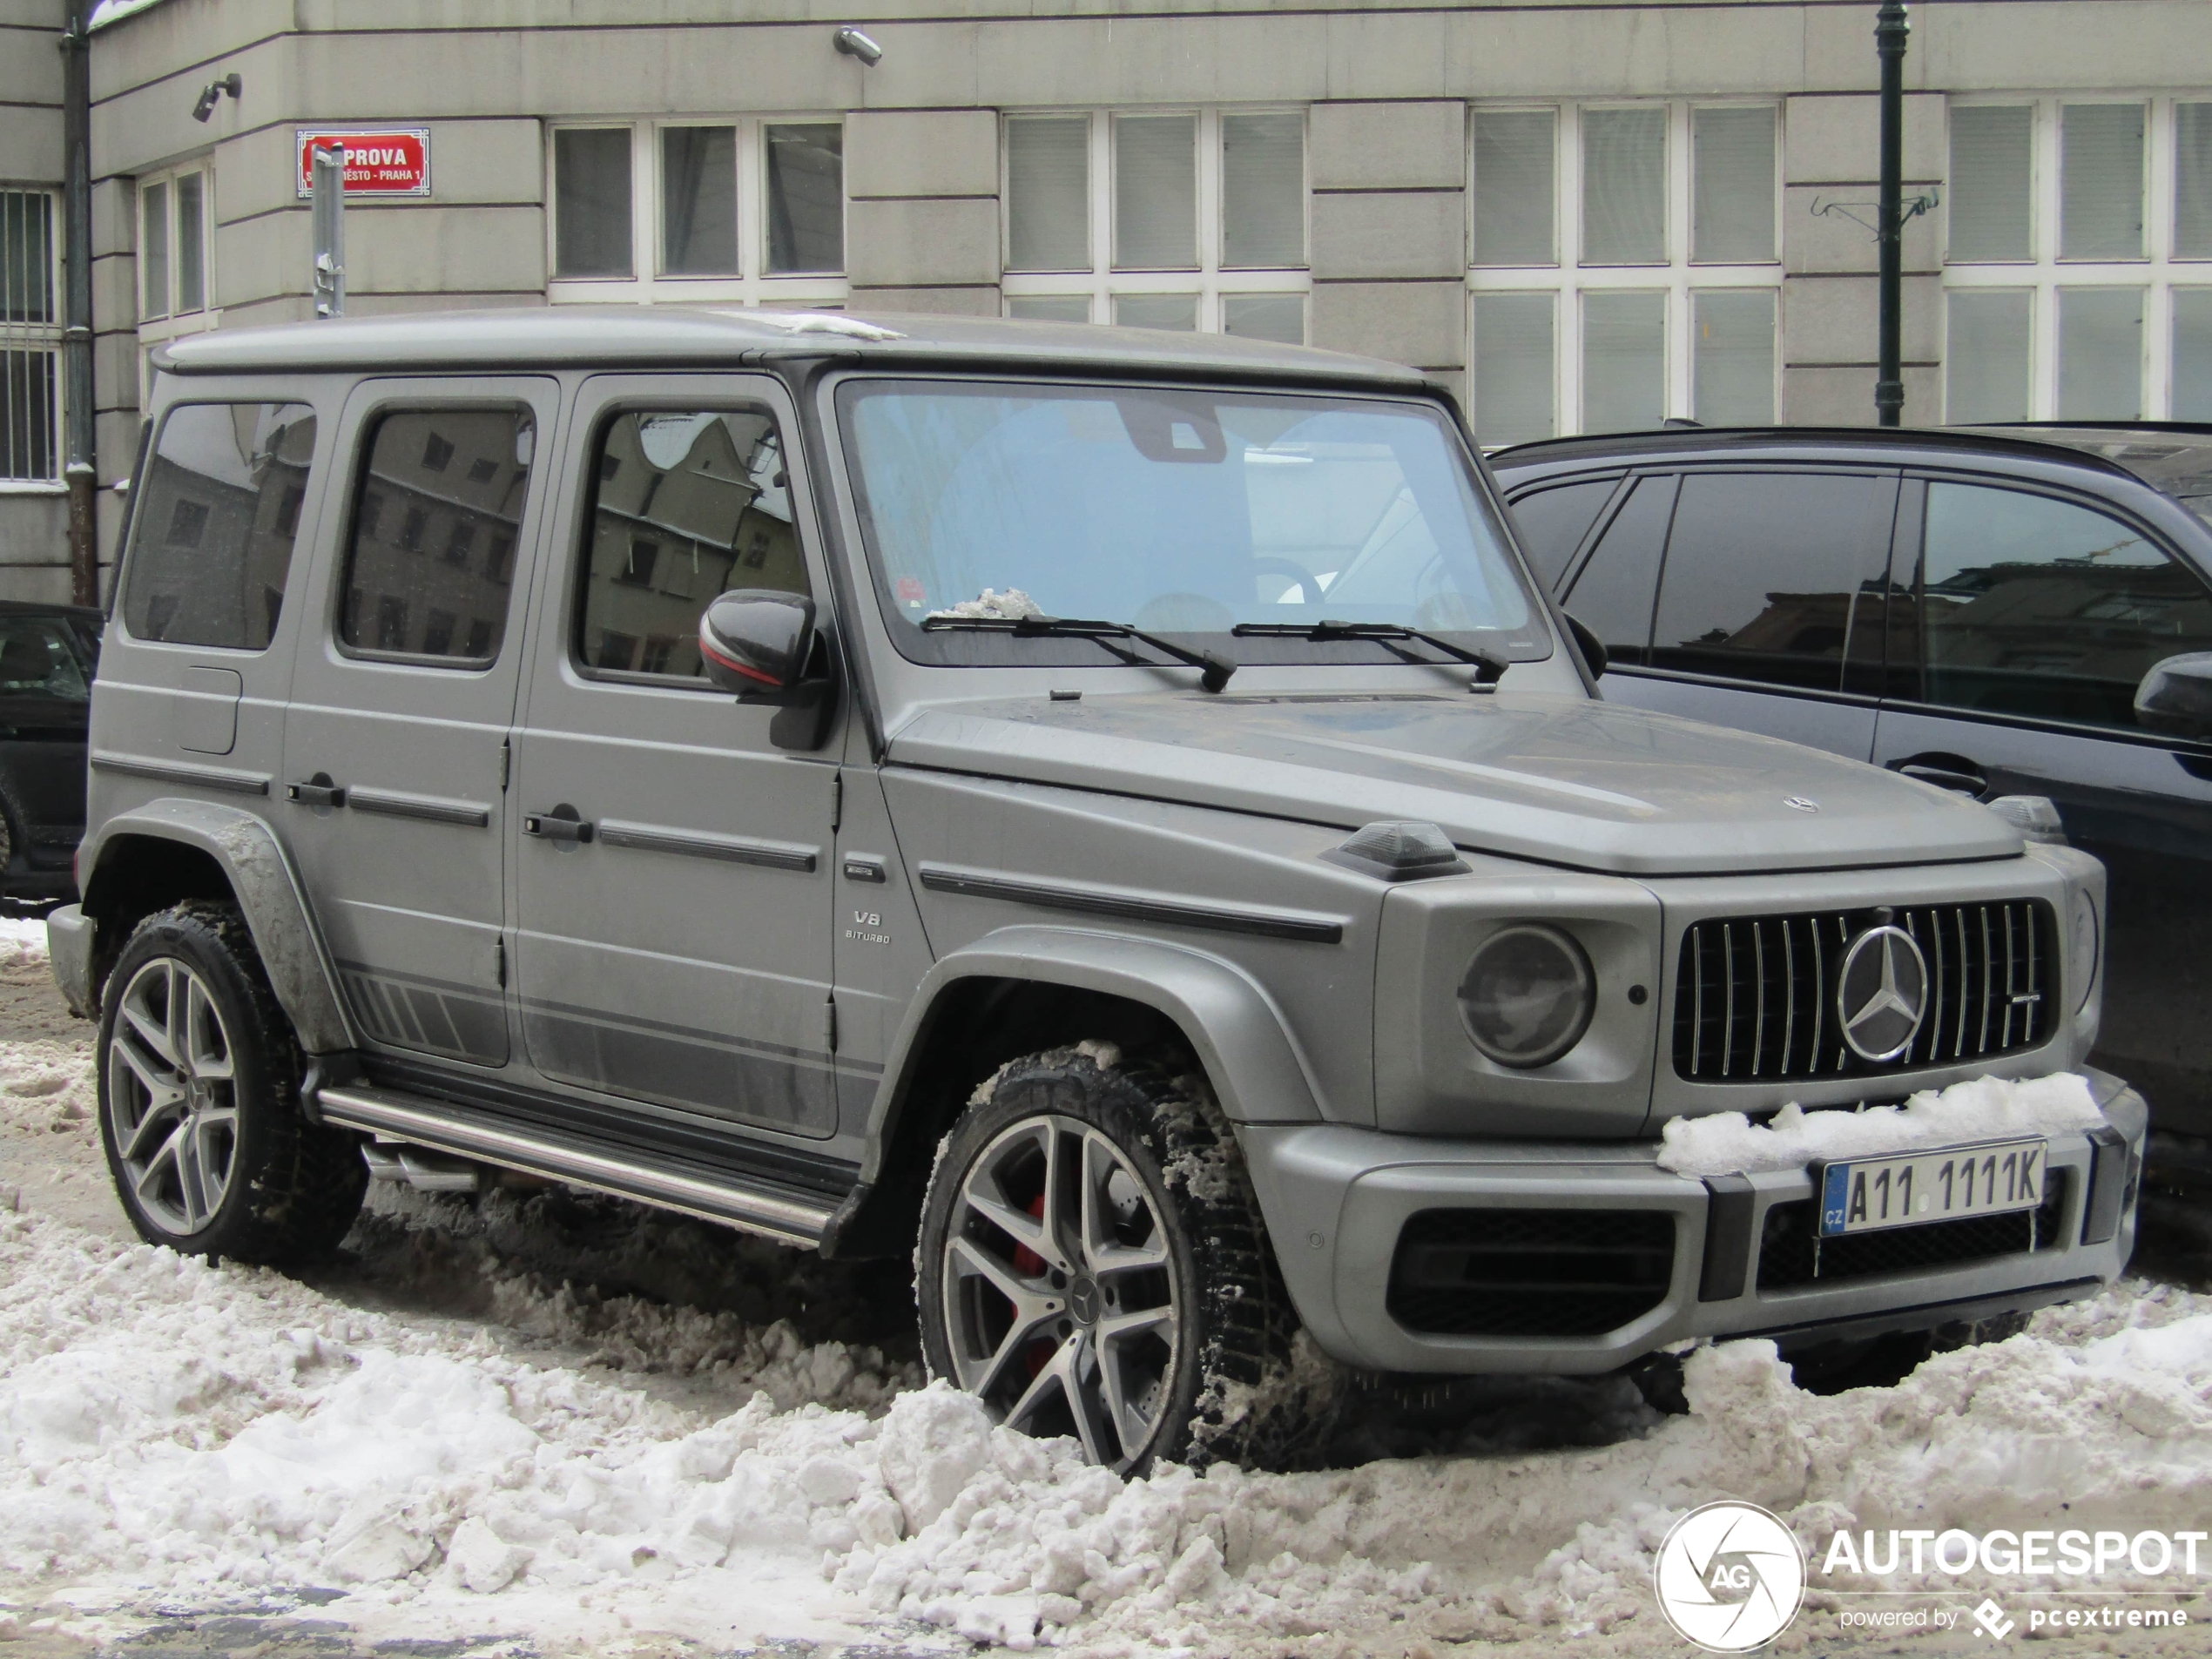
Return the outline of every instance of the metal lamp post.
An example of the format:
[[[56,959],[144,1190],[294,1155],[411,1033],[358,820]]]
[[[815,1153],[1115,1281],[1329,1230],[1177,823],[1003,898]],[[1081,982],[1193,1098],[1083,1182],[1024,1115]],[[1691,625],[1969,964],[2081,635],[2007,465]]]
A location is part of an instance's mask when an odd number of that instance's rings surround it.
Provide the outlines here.
[[[1874,36],[1880,64],[1878,191],[1877,206],[1878,268],[1878,363],[1875,397],[1878,423],[1887,428],[1899,426],[1905,401],[1901,374],[1901,239],[1904,216],[1901,179],[1903,68],[1909,30],[1904,0],[1882,0]]]

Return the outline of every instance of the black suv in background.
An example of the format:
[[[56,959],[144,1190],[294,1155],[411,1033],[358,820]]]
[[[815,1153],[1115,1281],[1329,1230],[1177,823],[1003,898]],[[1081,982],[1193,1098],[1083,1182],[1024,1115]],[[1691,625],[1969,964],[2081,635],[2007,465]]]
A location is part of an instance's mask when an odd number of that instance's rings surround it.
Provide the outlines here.
[[[1605,698],[1812,745],[1974,796],[2044,795],[2056,803],[2067,838],[2106,861],[2111,879],[2107,993],[2098,1061],[2137,1084],[2152,1103],[2155,1127],[2197,1138],[2212,1135],[2212,428],[2133,428],[1674,429],[1529,443],[1490,457],[1533,563],[1569,613],[1606,647]]]
[[[96,670],[103,618],[97,610],[0,601],[0,900],[39,901],[75,897],[73,859],[84,826],[90,685]]]

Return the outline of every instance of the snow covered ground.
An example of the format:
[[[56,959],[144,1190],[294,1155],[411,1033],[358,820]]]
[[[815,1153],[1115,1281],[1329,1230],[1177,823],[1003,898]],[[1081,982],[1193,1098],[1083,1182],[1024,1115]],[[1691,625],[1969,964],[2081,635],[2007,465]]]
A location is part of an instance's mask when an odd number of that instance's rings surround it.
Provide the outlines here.
[[[1624,1654],[1683,1652],[1650,1601],[1649,1555],[1676,1514],[1723,1494],[1773,1507],[1815,1548],[1814,1601],[1781,1647],[1859,1648],[1836,1620],[1873,1581],[1820,1576],[1818,1548],[1837,1527],[2199,1527],[2212,1490],[2212,1298],[2135,1282],[2087,1305],[2042,1313],[2025,1337],[1934,1358],[1898,1386],[1820,1398],[1797,1391],[1766,1344],[1737,1343],[1689,1357],[1686,1415],[1662,1419],[1624,1381],[1501,1383],[1423,1454],[1291,1476],[1172,1470],[1129,1483],[988,1424],[966,1398],[921,1384],[895,1274],[853,1272],[683,1221],[563,1193],[495,1193],[478,1204],[381,1191],[340,1264],[310,1282],[182,1258],[133,1243],[103,1190],[85,1035],[41,983],[36,946],[0,930],[0,1650],[14,1637],[51,1652],[122,1637],[162,1610],[308,1602],[369,1640],[517,1637],[539,1653],[722,1651],[771,1642],[784,1652],[1051,1645],[1087,1656],[1550,1652],[1570,1641]],[[1882,1584],[1964,1607],[2005,1581],[1930,1576]],[[2128,1652],[2197,1650],[2199,1632],[2134,1633]],[[2173,1591],[2177,1581],[2120,1572],[2098,1586]],[[1914,1651],[1967,1650],[1961,1636],[1914,1638]]]

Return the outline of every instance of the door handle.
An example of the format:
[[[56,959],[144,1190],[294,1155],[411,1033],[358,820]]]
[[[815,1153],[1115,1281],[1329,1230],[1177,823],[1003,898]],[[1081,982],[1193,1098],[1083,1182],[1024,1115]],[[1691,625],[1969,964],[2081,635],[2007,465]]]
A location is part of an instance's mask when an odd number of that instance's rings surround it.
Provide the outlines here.
[[[287,799],[313,807],[343,807],[346,803],[346,789],[334,784],[327,772],[319,772],[309,779],[289,783],[286,787]]]
[[[523,833],[552,842],[571,844],[587,844],[594,840],[595,828],[591,823],[582,819],[577,809],[567,803],[562,803],[549,812],[525,814],[523,820]]]
[[[1925,754],[1889,763],[1890,768],[1906,777],[1978,799],[1986,793],[1989,784],[1985,773],[1971,761],[1953,755]]]

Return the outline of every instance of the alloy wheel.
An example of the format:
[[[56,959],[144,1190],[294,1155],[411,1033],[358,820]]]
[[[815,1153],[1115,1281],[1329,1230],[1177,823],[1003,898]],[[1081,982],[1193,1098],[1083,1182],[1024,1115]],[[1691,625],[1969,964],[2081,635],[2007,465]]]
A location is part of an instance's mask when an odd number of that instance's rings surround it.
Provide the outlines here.
[[[138,968],[122,994],[109,1049],[108,1105],[113,1143],[137,1204],[163,1229],[181,1238],[198,1233],[211,1224],[229,1189],[238,1152],[238,1111],[233,1044],[212,991],[195,969],[175,957],[159,956]]]
[[[1156,1200],[1130,1162],[1103,1131],[1077,1119],[1051,1114],[1026,1119],[1002,1131],[977,1157],[961,1182],[942,1264],[944,1304],[956,1381],[982,1399],[998,1420],[1036,1436],[1074,1434],[1091,1461],[1125,1471],[1144,1453],[1167,1407],[1180,1332],[1168,1237]]]

